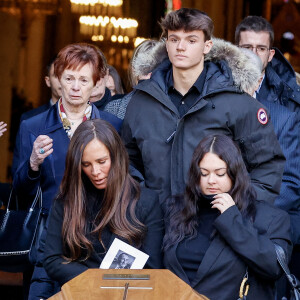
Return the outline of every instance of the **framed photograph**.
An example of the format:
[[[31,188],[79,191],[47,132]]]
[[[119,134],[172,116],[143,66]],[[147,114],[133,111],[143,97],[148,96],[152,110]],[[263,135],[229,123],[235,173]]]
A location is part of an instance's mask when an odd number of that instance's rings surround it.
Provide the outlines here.
[[[115,238],[113,242],[103,260],[100,266],[100,269],[143,269],[143,268],[149,257],[147,254],[122,241],[117,238]]]

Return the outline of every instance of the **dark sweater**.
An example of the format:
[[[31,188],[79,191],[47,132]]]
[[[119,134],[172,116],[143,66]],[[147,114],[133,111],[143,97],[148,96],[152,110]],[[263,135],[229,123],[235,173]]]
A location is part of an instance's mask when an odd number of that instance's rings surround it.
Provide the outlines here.
[[[220,214],[217,209],[211,209],[211,205],[210,202],[214,199],[211,197],[204,197],[198,202],[200,203],[198,213],[198,224],[196,228],[196,236],[193,238],[187,238],[179,243],[176,251],[179,262],[186,274],[191,284],[196,275],[197,271],[208,248],[209,248],[212,237],[212,234],[214,229],[213,224],[215,220]]]

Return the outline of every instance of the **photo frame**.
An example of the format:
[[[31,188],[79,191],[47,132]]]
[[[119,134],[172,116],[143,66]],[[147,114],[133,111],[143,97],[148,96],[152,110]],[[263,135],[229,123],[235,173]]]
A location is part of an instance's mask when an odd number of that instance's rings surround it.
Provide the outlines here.
[[[100,269],[142,269],[146,263],[149,257],[147,254],[124,242],[117,238],[115,238],[104,258],[100,266]]]

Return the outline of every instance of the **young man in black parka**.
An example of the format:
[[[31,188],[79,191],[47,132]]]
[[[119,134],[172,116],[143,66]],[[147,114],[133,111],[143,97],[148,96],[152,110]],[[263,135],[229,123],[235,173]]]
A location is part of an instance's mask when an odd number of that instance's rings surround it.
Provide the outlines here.
[[[238,89],[234,83],[231,70],[225,60],[213,61],[205,61],[205,55],[209,53],[213,45],[211,38],[213,30],[213,22],[206,14],[196,9],[182,8],[167,15],[160,23],[165,38],[169,58],[163,61],[159,67],[154,70],[150,79],[142,82],[135,87],[136,91],[128,106],[123,125],[122,136],[129,154],[131,165],[142,174],[146,186],[159,191],[162,204],[168,196],[180,194],[184,191],[186,179],[193,151],[201,139],[210,134],[225,134],[233,139],[240,147],[252,181],[257,193],[257,199],[267,201],[272,203],[279,193],[285,159],[282,153],[265,107],[250,96]]]

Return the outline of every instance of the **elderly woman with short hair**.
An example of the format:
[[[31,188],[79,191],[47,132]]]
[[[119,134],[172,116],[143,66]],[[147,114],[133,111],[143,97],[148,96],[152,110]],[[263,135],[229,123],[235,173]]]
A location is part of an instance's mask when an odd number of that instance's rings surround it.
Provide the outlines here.
[[[57,103],[48,110],[40,114],[22,122],[20,128],[20,149],[18,166],[13,183],[16,190],[24,195],[30,195],[34,194],[40,185],[43,193],[43,208],[44,218],[46,218],[50,209],[52,201],[55,197],[64,173],[65,165],[65,158],[70,140],[77,127],[83,122],[90,119],[103,119],[109,122],[119,131],[121,124],[121,120],[106,112],[99,111],[94,105],[89,102],[90,96],[96,83],[106,74],[102,72],[103,61],[98,51],[97,47],[89,44],[72,44],[63,48],[59,53],[57,58],[54,63],[54,71],[60,82],[62,90],[62,96]],[[32,282],[29,294],[29,299],[41,299],[48,298],[53,292],[53,287],[43,268],[37,266],[33,274]]]

